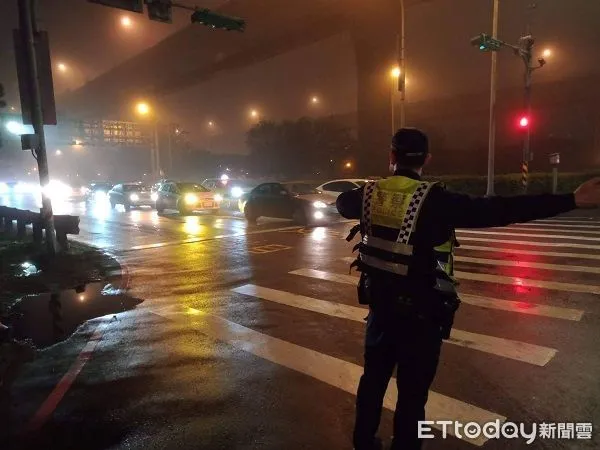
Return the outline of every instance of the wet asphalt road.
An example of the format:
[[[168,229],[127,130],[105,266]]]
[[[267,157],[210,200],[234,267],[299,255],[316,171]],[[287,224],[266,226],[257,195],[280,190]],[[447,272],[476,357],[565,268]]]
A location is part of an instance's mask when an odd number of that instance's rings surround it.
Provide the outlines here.
[[[105,248],[117,255],[129,272],[129,295],[145,300],[134,310],[89,321],[69,340],[44,350],[26,370],[13,392],[13,428],[23,430],[83,349],[93,348],[79,374],[44,425],[12,439],[13,448],[100,449],[350,449],[357,378],[360,374],[365,312],[356,302],[355,280],[347,275],[351,246],[343,239],[352,222],[301,229],[286,221],[263,221],[251,228],[234,212],[186,217],[158,216],[153,210],[115,211],[103,206],[87,208],[76,204],[56,207],[56,211],[81,215],[81,241]],[[527,447],[523,439],[442,439],[438,430],[426,449],[471,449],[481,445],[490,449],[544,448],[559,449],[600,448],[600,360],[598,348],[600,341],[600,216],[597,211],[579,211],[566,217],[496,230],[460,231],[457,268],[464,300],[455,322],[454,338],[443,346],[441,361],[428,406],[428,416],[436,419],[495,420],[531,423],[593,423],[592,439],[540,439]],[[390,437],[392,413],[388,408],[382,419],[381,436]],[[391,382],[386,405],[393,405],[396,394]]]

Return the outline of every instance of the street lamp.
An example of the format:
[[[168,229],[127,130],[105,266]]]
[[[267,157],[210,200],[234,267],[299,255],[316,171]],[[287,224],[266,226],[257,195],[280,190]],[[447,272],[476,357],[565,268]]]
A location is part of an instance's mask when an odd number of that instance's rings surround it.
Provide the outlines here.
[[[349,161],[344,164],[346,165],[344,165],[346,169],[351,169],[352,167],[352,162]]]
[[[123,16],[121,16],[120,22],[123,28],[131,28],[133,24],[133,23],[130,17],[125,15]]]
[[[151,150],[151,167],[152,171],[156,174],[160,174],[160,153],[159,146],[158,125],[158,121],[154,113],[153,128],[154,140],[154,144]],[[135,106],[135,110],[137,114],[143,117],[149,116],[151,113],[151,108],[149,104],[143,101],[139,101]]]
[[[396,87],[399,79],[401,75],[401,70],[399,66],[395,66],[390,70],[391,86],[390,96],[391,108],[391,121],[392,135],[396,132],[395,110],[395,97]]]
[[[62,154],[62,152],[59,148],[58,151],[57,149],[55,153],[56,155],[57,156],[61,156]]]
[[[318,97],[317,96],[313,96],[311,99],[311,103],[314,105],[316,105],[320,103],[320,101]]]
[[[257,110],[256,109],[252,109],[250,112],[250,114],[251,118],[255,119],[258,118],[259,114]]]
[[[209,128],[213,128],[215,125],[216,124],[212,121],[208,121],[207,125],[208,125]]]
[[[57,67],[59,71],[64,73],[65,72],[67,71],[67,66],[63,63],[62,62],[57,64]]]
[[[147,103],[143,102],[138,102],[135,107],[136,111],[139,115],[145,116],[149,114],[150,112],[150,107]]]
[[[547,58],[551,57],[553,53],[551,49],[547,48],[543,50],[542,55],[543,58]]]

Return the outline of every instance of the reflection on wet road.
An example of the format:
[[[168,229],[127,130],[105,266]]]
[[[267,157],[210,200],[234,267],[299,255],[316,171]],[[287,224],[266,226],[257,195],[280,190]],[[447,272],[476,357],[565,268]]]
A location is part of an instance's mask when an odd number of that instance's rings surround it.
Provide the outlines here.
[[[98,345],[69,392],[34,438],[32,448],[144,448],[180,448],[350,449],[356,385],[362,370],[365,309],[356,302],[356,273],[348,273],[352,247],[344,239],[352,223],[335,223],[328,226],[298,227],[287,221],[264,220],[251,227],[234,211],[186,216],[160,215],[148,208],[127,212],[102,205],[70,204],[61,209],[81,216],[81,240],[112,250],[119,255],[131,274],[130,296],[145,300],[133,310],[117,314],[119,320],[109,321],[113,314],[85,324],[71,339],[43,352],[14,393],[23,422],[30,418],[72,362],[72,355],[87,346],[90,330],[103,329]],[[533,423],[596,422],[593,399],[599,398],[597,337],[600,324],[600,217],[584,213],[500,229],[458,231],[457,275],[463,299],[450,340],[444,345],[438,373],[428,398],[427,417],[484,423],[491,420]],[[450,436],[444,440],[438,431],[428,445],[429,450],[485,448],[495,450],[524,448],[524,441]],[[397,392],[392,381],[385,402],[381,435],[389,437]],[[599,433],[588,439],[552,442],[551,448],[600,448]],[[62,308],[76,309],[82,305],[74,293]],[[52,315],[45,309],[42,325],[52,332]],[[547,448],[548,440],[538,440],[528,448]]]

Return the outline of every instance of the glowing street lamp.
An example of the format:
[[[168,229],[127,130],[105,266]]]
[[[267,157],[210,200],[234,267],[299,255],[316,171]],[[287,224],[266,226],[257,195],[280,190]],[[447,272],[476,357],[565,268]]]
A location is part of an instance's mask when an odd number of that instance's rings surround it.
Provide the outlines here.
[[[207,127],[213,128],[215,125],[216,124],[212,121],[208,121],[207,125],[209,126]]]
[[[320,99],[316,96],[313,96],[311,99],[311,103],[314,105],[316,105],[320,103]]]
[[[63,73],[67,71],[67,67],[66,64],[62,63],[58,63],[57,66],[58,70]]]
[[[353,165],[352,166],[352,162],[348,161],[349,162],[346,162],[344,166],[345,166],[346,169],[351,169]]]
[[[61,156],[62,154],[62,152],[59,148],[58,151],[57,149],[55,153],[56,155],[57,156]]]
[[[250,114],[251,118],[255,119],[258,118],[259,114],[257,110],[256,109],[252,109],[250,112]]]
[[[143,102],[138,102],[140,103],[137,103],[135,108],[137,113],[140,115],[145,116],[149,114],[150,112],[150,107],[147,103]]]
[[[120,21],[122,27],[127,29],[132,27],[133,23],[130,17],[125,15],[122,15]]]
[[[542,55],[543,58],[547,58],[551,57],[553,53],[551,49],[549,48],[547,48],[543,50]]]
[[[401,70],[400,67],[396,66],[390,70],[390,75],[393,79],[397,79],[399,78],[401,74]]]

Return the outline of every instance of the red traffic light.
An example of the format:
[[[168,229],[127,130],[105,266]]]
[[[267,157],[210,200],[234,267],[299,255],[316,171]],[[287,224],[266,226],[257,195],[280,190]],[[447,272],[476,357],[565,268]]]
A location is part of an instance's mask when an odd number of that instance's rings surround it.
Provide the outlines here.
[[[529,118],[526,116],[522,116],[519,120],[519,127],[522,128],[527,128],[529,125]]]

